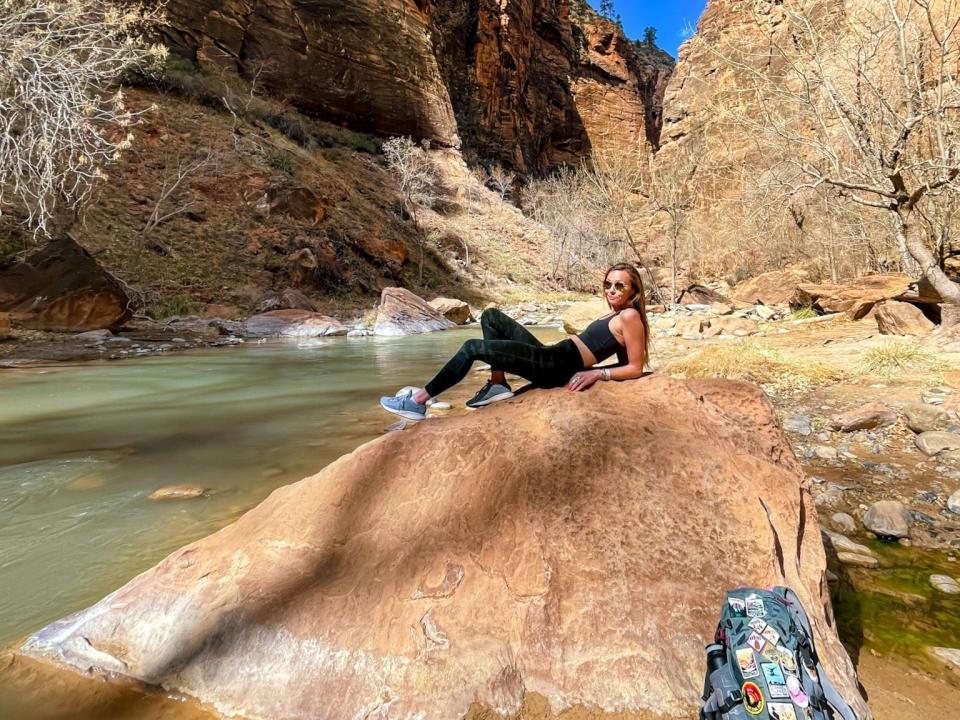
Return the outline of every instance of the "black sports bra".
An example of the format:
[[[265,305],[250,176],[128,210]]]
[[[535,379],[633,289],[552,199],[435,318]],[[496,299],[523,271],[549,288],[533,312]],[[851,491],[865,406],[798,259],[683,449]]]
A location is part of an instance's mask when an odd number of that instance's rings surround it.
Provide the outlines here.
[[[603,362],[607,358],[616,353],[619,364],[626,364],[628,360],[626,349],[615,337],[609,327],[611,318],[620,313],[615,313],[611,316],[598,319],[594,321],[581,333],[577,336],[595,357],[597,363]]]

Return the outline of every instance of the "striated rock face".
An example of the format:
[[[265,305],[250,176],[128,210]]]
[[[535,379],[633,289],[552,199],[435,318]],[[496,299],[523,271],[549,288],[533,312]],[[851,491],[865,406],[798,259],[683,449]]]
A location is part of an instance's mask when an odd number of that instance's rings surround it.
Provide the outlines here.
[[[617,27],[586,9],[572,19],[570,0],[374,0],[344,3],[331,0],[170,0],[168,42],[180,52],[209,63],[236,68],[309,113],[362,130],[391,135],[409,135],[454,148],[463,142],[467,151],[529,172],[577,160],[597,147],[617,150],[659,140],[661,98],[674,61],[662,52],[629,43]]]
[[[702,688],[704,644],[712,639],[725,590],[742,582],[757,586],[784,584],[794,588],[809,612],[824,665],[863,719],[870,715],[857,692],[853,668],[835,633],[825,581],[825,558],[815,509],[799,467],[763,393],[748,383],[651,379],[600,385],[583,394],[537,390],[479,413],[431,420],[372,441],[310,478],[277,491],[234,524],[175,553],[95,606],[46,628],[29,640],[25,651],[85,669],[95,666],[188,693],[228,714],[275,718],[459,718],[476,702],[505,714],[516,711],[527,693],[544,695],[556,711],[578,704],[610,711],[632,710],[672,716],[692,716]]]
[[[373,328],[373,334],[383,336],[399,336],[432,332],[450,329],[456,326],[454,322],[446,318],[441,311],[410,291],[403,288],[389,287],[382,291]]]

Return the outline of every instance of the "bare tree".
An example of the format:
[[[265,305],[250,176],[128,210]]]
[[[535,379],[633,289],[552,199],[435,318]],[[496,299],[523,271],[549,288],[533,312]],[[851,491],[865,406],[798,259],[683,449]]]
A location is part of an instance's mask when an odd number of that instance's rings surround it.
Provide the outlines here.
[[[413,221],[418,240],[419,256],[418,282],[423,283],[424,241],[417,217],[417,208],[433,206],[439,199],[439,190],[440,180],[438,172],[426,150],[407,137],[396,137],[383,143],[383,150],[389,169],[398,182],[405,209]]]
[[[134,140],[128,129],[137,114],[126,107],[122,91],[116,88],[123,74],[135,67],[144,67],[165,57],[165,49],[147,44],[139,34],[160,20],[160,11],[85,0],[0,0],[0,212],[7,201],[22,210],[35,234],[50,235],[58,211],[66,211],[75,218],[89,200],[97,184],[106,178],[106,170]]]
[[[501,200],[505,200],[512,190],[513,184],[516,178],[516,173],[508,170],[498,164],[494,164],[487,171],[488,183],[499,195]]]
[[[157,249],[167,255],[173,255],[172,250],[156,240],[150,240],[151,233],[160,225],[181,214],[189,212],[194,206],[194,202],[190,197],[183,198],[178,192],[191,177],[214,161],[214,154],[209,151],[202,157],[186,163],[178,159],[176,169],[165,177],[152,210],[141,232],[139,252],[150,243]]]
[[[960,4],[957,0],[880,0],[842,3],[811,1],[782,6],[784,26],[762,50],[763,57],[736,55],[702,40],[711,52],[736,71],[739,81],[736,99],[726,109],[768,149],[769,173],[792,195],[826,191],[845,202],[886,216],[905,270],[923,274],[948,305],[944,313],[945,325],[960,319],[960,288],[945,275],[929,239],[946,236],[953,213],[933,211],[932,206],[953,207],[951,197],[960,191],[960,80],[956,71],[960,57]]]

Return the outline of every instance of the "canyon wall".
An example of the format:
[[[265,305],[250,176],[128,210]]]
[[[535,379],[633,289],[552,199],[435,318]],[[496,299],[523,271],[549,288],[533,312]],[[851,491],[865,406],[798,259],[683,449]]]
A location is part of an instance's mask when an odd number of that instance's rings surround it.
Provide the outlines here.
[[[358,0],[352,3],[319,0],[169,0],[166,41],[178,53],[198,60],[207,67],[234,69],[311,115],[382,135],[407,135],[443,146],[462,148],[467,157],[499,162],[525,172],[541,172],[558,165],[575,162],[597,148],[617,151],[659,141],[662,96],[673,61],[662,51],[629,42],[617,26],[599,17],[577,0]]]

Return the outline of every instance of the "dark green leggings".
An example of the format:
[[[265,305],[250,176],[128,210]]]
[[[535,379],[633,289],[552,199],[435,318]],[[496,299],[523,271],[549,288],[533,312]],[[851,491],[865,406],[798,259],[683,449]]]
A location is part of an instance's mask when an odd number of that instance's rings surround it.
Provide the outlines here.
[[[482,339],[469,339],[424,388],[431,397],[435,397],[464,379],[475,361],[480,360],[488,363],[493,371],[503,371],[520,376],[539,387],[556,387],[566,384],[572,375],[584,367],[579,348],[569,338],[554,345],[545,345],[521,325],[499,310],[487,309],[481,315]]]

